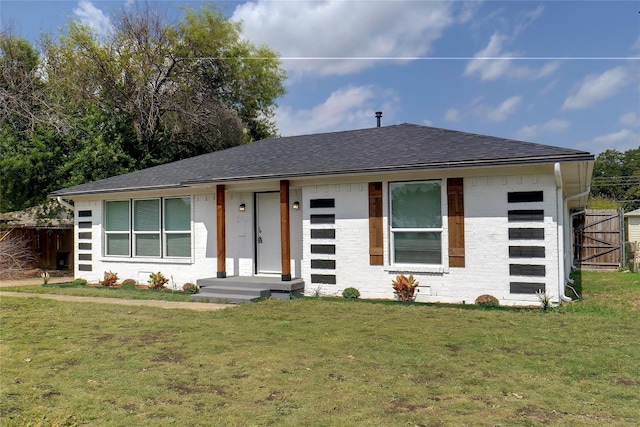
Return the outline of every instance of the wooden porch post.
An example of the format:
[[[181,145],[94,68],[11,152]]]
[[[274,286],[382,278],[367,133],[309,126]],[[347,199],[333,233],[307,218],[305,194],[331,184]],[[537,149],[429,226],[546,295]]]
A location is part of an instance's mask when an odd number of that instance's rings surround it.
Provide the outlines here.
[[[226,237],[225,214],[225,185],[216,185],[216,214],[217,236],[217,278],[226,278]]]
[[[290,249],[290,224],[289,201],[289,180],[280,180],[280,217],[282,265],[282,281],[291,281],[291,273],[290,262],[291,258]]]

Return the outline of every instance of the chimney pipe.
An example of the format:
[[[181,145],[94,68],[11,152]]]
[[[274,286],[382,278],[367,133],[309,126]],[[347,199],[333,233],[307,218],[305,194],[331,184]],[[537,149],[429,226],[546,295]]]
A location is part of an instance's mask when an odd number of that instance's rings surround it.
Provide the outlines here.
[[[382,113],[381,111],[377,111],[376,113],[375,111],[375,116],[377,120],[377,127],[380,127],[381,125],[381,121]]]

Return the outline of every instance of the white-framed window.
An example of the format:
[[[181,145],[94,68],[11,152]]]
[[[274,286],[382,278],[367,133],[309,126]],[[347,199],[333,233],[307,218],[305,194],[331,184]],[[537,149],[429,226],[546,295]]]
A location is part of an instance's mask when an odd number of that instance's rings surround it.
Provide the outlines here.
[[[121,257],[191,257],[191,197],[177,197],[105,201],[105,255]]]
[[[389,183],[390,223],[391,264],[424,265],[442,265],[442,234],[443,230],[442,211],[442,182],[438,181],[393,182]]]
[[[163,229],[164,239],[164,257],[191,257],[191,201],[190,197],[177,197],[175,198],[164,198],[164,225]]]
[[[131,256],[130,250],[131,246],[130,237],[130,200],[114,200],[105,202],[105,254],[116,256]]]

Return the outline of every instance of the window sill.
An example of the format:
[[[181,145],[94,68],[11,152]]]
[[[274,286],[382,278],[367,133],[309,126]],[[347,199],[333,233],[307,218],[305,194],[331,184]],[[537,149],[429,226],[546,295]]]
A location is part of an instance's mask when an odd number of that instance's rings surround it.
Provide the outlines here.
[[[100,258],[100,262],[111,263],[109,262],[120,263],[130,263],[153,264],[193,264],[193,261],[191,257],[187,258],[164,258],[142,257],[113,257],[105,256]]]
[[[445,274],[449,273],[449,269],[441,265],[395,265],[387,267],[383,270],[392,273],[402,274],[407,273],[430,273]]]

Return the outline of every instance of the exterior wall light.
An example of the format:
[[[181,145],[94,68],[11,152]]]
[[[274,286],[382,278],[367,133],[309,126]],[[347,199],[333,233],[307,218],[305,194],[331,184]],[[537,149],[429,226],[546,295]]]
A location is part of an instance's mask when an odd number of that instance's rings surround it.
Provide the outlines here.
[[[239,210],[240,212],[244,212],[246,208],[246,207],[245,203],[243,203],[239,205]]]
[[[295,201],[292,206],[292,207],[294,210],[298,210],[300,207],[300,203],[297,201]]]

